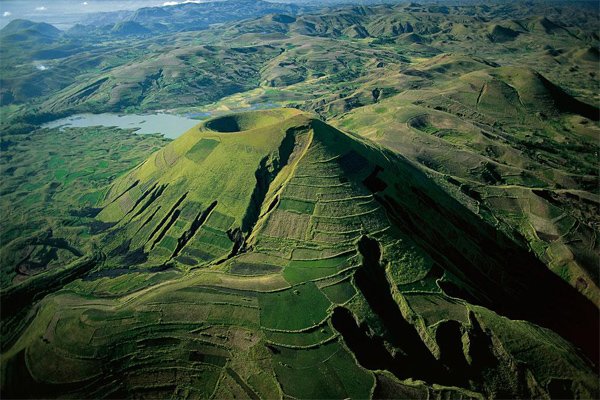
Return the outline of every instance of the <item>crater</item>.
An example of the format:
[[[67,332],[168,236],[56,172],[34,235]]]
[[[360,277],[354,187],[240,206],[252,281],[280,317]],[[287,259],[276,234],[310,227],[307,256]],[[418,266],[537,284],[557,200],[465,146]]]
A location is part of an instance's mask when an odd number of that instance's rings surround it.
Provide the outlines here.
[[[275,113],[257,112],[246,112],[244,113],[234,114],[218,117],[210,120],[205,123],[205,127],[213,131],[224,133],[233,133],[247,131],[272,125],[280,121],[282,118]]]
[[[424,114],[422,115],[418,115],[409,119],[407,122],[408,125],[413,128],[427,133],[432,133],[437,130],[432,124],[430,116]]]

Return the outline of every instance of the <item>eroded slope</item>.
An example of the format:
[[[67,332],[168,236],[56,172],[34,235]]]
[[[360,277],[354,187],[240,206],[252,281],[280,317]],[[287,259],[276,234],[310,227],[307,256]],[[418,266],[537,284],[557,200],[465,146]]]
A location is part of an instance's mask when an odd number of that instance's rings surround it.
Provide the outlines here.
[[[139,395],[190,397],[274,397],[351,398],[408,396],[519,397],[576,395],[589,398],[596,395],[597,307],[551,272],[520,243],[461,205],[405,159],[366,140],[344,133],[297,110],[274,110],[221,117],[194,128],[116,182],[107,195],[99,217],[108,228],[99,239],[106,260],[84,279],[75,281],[41,302],[37,316],[3,358],[3,387],[9,394],[131,397]]]

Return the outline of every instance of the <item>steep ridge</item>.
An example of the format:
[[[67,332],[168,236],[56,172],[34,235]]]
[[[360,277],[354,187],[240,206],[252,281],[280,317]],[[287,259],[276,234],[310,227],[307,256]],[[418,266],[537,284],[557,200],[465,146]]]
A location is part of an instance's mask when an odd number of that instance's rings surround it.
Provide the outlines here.
[[[295,139],[290,128],[303,124],[306,118],[294,109],[278,112],[249,113],[218,118],[190,131],[152,156],[147,162],[115,183],[106,200],[107,205],[98,216],[103,222],[118,224],[107,238],[108,249],[115,250],[125,236],[129,241],[128,251],[141,251],[149,253],[151,263],[165,263],[174,258],[180,263],[192,265],[202,264],[225,256],[231,252],[235,244],[231,237],[236,230],[249,235],[256,221],[270,183],[290,161]],[[197,234],[192,239],[187,228],[213,203],[209,215],[204,216],[204,224],[195,228]],[[185,236],[185,248],[179,248]]]
[[[24,381],[35,379],[39,391],[119,397],[192,391],[196,396],[269,398],[287,396],[298,398],[364,398],[384,393],[428,392],[433,397],[544,397],[564,393],[592,398],[598,394],[596,375],[598,323],[597,307],[551,272],[515,239],[491,226],[456,201],[406,159],[292,108],[227,115],[198,125],[116,181],[108,193],[98,218],[109,227],[101,239],[103,251],[110,255],[96,273],[111,270],[122,276],[80,282],[46,300],[23,338],[8,351],[4,360]],[[10,395],[22,395],[24,389],[6,383],[16,381],[3,376],[3,387]],[[51,371],[40,369],[41,362],[62,362],[61,370]],[[56,333],[66,325],[80,333],[66,337]]]
[[[532,69],[510,66],[477,68],[473,70],[463,57],[445,54],[404,72],[433,78],[438,70],[459,71],[460,77],[434,88],[427,88],[381,100],[378,104],[350,112],[339,119],[338,126],[364,136],[403,155],[448,184],[449,190],[459,200],[493,224],[506,223],[526,239],[530,248],[547,266],[598,305],[598,272],[597,212],[586,210],[598,208],[596,159],[597,143],[594,134],[599,114],[598,108],[580,101]],[[580,122],[585,129],[568,122],[572,120]]]

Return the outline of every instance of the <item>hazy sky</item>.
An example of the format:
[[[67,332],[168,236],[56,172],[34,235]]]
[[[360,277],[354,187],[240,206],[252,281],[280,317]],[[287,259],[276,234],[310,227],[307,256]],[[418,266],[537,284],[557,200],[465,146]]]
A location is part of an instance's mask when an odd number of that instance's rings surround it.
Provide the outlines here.
[[[112,11],[128,9],[136,9],[149,6],[170,5],[190,1],[182,0],[0,0],[0,27],[4,26],[13,19],[21,18],[41,22],[47,22],[52,24],[61,29],[65,29],[71,26],[80,20],[84,14],[94,12]],[[201,2],[201,0],[195,0],[192,2]]]

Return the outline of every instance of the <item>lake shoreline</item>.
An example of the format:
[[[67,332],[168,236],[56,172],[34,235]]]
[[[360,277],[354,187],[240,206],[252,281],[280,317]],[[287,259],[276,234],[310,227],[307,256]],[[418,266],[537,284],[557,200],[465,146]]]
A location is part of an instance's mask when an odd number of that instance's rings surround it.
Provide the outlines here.
[[[199,124],[202,120],[180,115],[163,113],[145,114],[129,114],[103,113],[99,114],[85,113],[81,113],[47,122],[41,125],[42,128],[56,128],[60,129],[72,127],[78,128],[98,126],[115,127],[123,129],[135,129],[135,134],[160,134],[166,138],[173,139],[177,138],[190,129]]]

